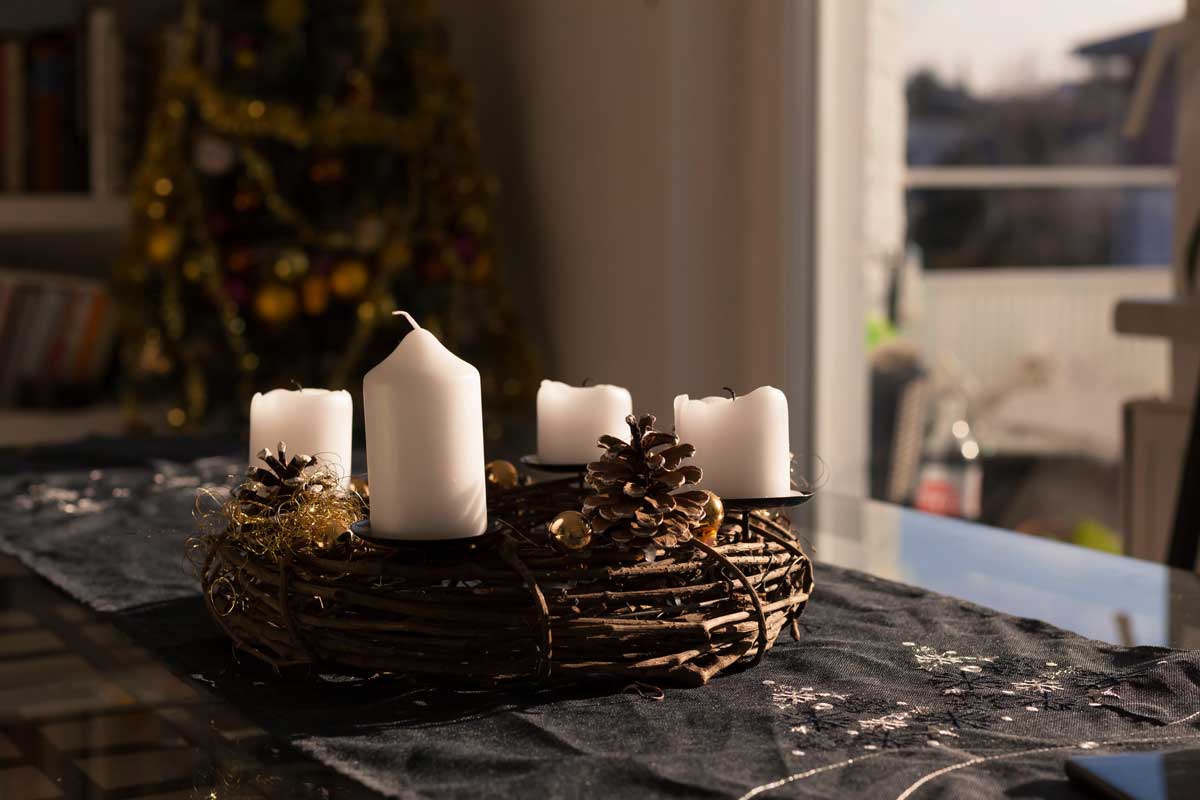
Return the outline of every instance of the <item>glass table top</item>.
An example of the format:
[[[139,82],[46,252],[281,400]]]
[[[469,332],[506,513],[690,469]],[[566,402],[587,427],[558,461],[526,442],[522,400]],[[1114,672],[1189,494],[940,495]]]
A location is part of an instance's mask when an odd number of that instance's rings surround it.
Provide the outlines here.
[[[121,798],[328,798],[377,796],[363,786],[320,765],[275,740],[200,683],[171,673],[166,665],[93,612],[65,595],[11,558],[0,556],[0,798]],[[1078,633],[1113,643],[1200,647],[1200,577],[1158,565],[869,501],[821,495],[791,515],[801,537],[817,561],[815,603],[820,603],[820,563],[830,563],[957,596],[1013,614],[1038,618]]]
[[[1153,645],[1187,649],[1200,648],[1200,576],[1158,564],[950,518],[938,517],[890,504],[825,495],[790,516],[815,559],[965,599],[1011,614],[1042,620],[1087,637],[1121,645]],[[814,602],[819,602],[819,564]]]

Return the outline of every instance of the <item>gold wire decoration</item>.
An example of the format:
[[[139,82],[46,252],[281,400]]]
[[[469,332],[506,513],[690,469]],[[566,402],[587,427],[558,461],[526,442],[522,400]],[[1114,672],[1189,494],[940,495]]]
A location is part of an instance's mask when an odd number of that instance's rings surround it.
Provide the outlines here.
[[[343,487],[343,478],[334,467],[323,461],[305,471],[303,487],[281,503],[245,498],[246,492],[225,493],[211,489],[202,489],[197,496],[194,513],[202,535],[188,543],[193,550],[203,548],[203,535],[219,534],[228,537],[228,541],[246,552],[276,564],[300,550],[325,550],[343,534],[348,535],[350,525],[366,516],[366,505],[361,494]]]

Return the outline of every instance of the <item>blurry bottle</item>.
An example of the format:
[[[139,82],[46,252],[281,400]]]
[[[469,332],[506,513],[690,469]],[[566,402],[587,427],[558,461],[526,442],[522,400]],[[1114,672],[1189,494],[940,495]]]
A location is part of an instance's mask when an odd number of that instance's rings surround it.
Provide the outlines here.
[[[958,398],[944,400],[937,420],[926,441],[925,453],[917,484],[914,503],[917,509],[930,513],[973,520],[980,518],[983,476],[980,460],[980,448],[969,420],[965,402]]]

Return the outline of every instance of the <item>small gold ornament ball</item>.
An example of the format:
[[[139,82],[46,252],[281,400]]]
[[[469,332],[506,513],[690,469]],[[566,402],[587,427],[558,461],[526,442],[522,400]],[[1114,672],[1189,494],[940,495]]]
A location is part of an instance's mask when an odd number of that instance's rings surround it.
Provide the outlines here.
[[[723,503],[720,497],[710,490],[704,490],[708,497],[704,504],[703,515],[700,521],[700,526],[704,537],[707,538],[710,532],[714,535],[723,523],[725,513]]]
[[[330,282],[333,292],[342,299],[351,299],[360,295],[367,287],[370,277],[368,269],[365,263],[357,259],[346,259],[339,262],[335,267],[330,276]]]
[[[355,225],[354,234],[354,245],[360,252],[369,253],[378,249],[383,242],[387,233],[387,227],[382,217],[374,214],[370,214],[359,219]]]
[[[365,500],[369,499],[369,484],[365,478],[357,476],[351,476],[349,483],[350,489]]]
[[[178,251],[181,238],[181,233],[179,227],[169,226],[156,227],[150,234],[146,242],[147,255],[152,261],[161,263],[172,259]]]
[[[323,313],[328,306],[329,298],[329,290],[328,283],[325,277],[320,275],[310,275],[304,279],[301,288],[302,303],[305,313],[315,316]]]
[[[254,297],[254,308],[257,315],[266,322],[276,324],[286,322],[297,314],[299,303],[295,293],[291,288],[275,284],[264,286]]]
[[[553,540],[561,546],[569,550],[577,550],[587,547],[590,543],[592,536],[592,530],[589,523],[580,512],[572,511],[566,511],[557,515],[548,525],[548,530]]]
[[[411,251],[406,241],[402,238],[393,238],[385,244],[379,256],[379,263],[384,269],[397,271],[408,266],[411,261]]]
[[[508,489],[516,487],[518,483],[518,473],[516,468],[511,462],[504,460],[493,460],[486,463],[486,479],[488,483],[502,489]]]
[[[313,542],[317,549],[322,550],[329,550],[334,548],[342,535],[347,530],[346,526],[334,521],[328,521],[318,530],[314,531],[313,536]]]

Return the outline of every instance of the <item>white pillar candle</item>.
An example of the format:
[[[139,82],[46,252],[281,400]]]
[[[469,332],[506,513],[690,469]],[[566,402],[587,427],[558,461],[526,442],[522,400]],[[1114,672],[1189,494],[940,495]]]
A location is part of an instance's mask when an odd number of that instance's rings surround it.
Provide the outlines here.
[[[279,389],[253,395],[250,408],[249,463],[261,467],[257,454],[265,447],[274,453],[280,441],[286,443],[289,454],[308,454],[333,465],[347,482],[352,468],[351,458],[353,415],[352,398],[348,392],[311,388],[295,390]]]
[[[480,375],[477,369],[448,351],[432,333],[419,327],[406,312],[397,312],[406,317],[413,328],[386,359],[369,371],[364,378],[364,405],[366,426],[371,534],[376,537],[402,539],[455,539],[479,535],[486,531],[486,488]]]
[[[686,395],[678,395],[674,401],[675,432],[681,440],[696,447],[695,463],[703,468],[702,486],[725,498],[783,497],[791,493],[790,475],[791,463],[787,398],[780,390],[767,386],[735,399],[727,397],[709,397],[692,400]]]
[[[628,389],[607,384],[578,387],[555,381],[542,380],[537,396],[537,435],[539,460],[548,464],[584,464],[597,460],[601,453],[597,444],[599,437],[607,434],[629,441],[629,427],[625,420],[632,411],[632,400]]]

